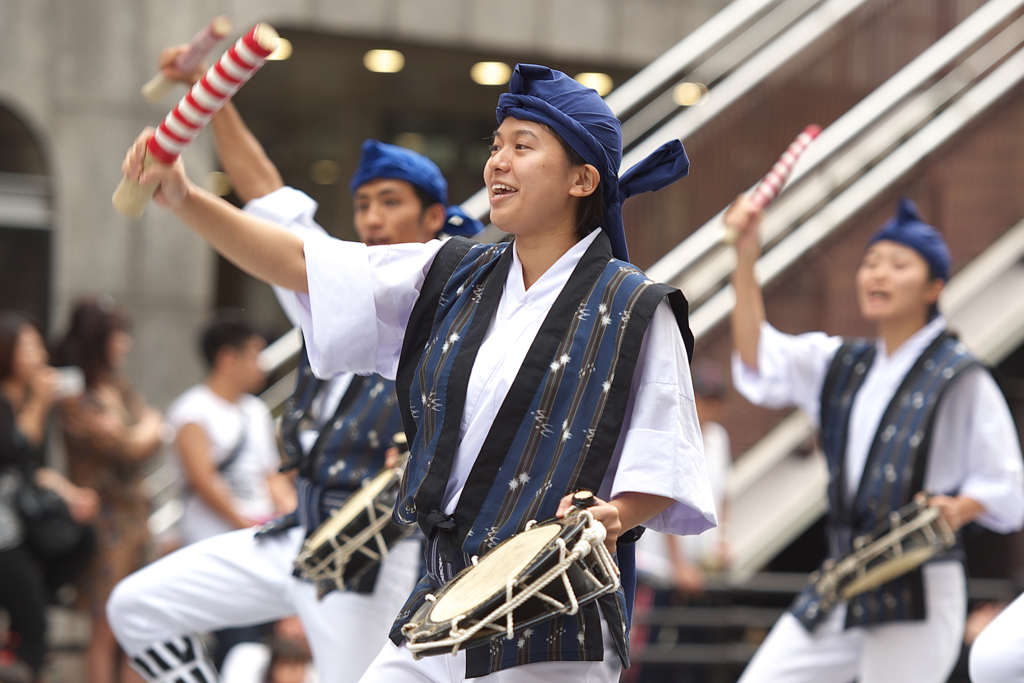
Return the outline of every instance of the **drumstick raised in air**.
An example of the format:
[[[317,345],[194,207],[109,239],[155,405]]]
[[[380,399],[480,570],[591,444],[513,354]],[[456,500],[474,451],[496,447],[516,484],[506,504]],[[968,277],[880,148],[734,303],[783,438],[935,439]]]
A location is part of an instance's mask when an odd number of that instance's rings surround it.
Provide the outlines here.
[[[245,82],[249,80],[279,45],[280,40],[276,31],[269,24],[259,23],[232,46],[220,58],[167,115],[147,145],[145,165],[157,162],[171,164],[217,112]],[[143,186],[133,180],[124,177],[113,194],[113,204],[120,213],[131,218],[140,218],[155,190],[157,185]]]
[[[821,130],[819,126],[812,124],[804,129],[789,146],[767,174],[758,184],[750,196],[750,200],[758,209],[764,209],[779,193],[785,184],[797,160],[815,138],[820,134]],[[738,231],[732,226],[726,225],[726,231],[722,240],[727,244],[733,244],[739,237]]]
[[[227,17],[218,16],[196,34],[188,45],[188,49],[178,55],[173,63],[174,67],[183,73],[190,73],[198,66],[207,55],[232,29],[231,21]],[[142,87],[142,94],[148,101],[156,103],[164,99],[177,83],[158,73]]]

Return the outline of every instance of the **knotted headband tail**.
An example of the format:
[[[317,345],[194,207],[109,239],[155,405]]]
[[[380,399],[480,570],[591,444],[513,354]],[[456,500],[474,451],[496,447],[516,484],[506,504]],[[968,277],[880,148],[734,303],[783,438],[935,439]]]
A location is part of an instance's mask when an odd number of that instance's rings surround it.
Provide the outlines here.
[[[621,212],[622,203],[627,198],[644,192],[658,190],[687,175],[690,164],[680,141],[674,140],[663,145],[620,177],[618,172],[622,157],[621,125],[600,95],[560,72],[538,65],[518,64],[510,80],[510,92],[500,96],[496,113],[499,124],[507,117],[544,124],[553,130],[589,164],[599,171],[606,207],[601,227],[608,235],[616,258],[629,261]]]

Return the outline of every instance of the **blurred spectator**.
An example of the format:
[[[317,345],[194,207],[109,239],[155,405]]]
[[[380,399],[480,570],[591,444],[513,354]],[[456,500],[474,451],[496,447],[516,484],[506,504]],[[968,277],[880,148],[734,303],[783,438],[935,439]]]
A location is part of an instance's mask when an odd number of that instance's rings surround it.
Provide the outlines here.
[[[85,373],[86,393],[61,405],[69,471],[75,483],[98,491],[102,508],[96,524],[97,552],[83,583],[83,597],[92,618],[92,637],[86,653],[87,683],[111,683],[121,655],[105,618],[104,605],[116,582],[146,564],[150,540],[147,523],[151,505],[142,484],[148,463],[158,449],[163,417],[134,392],[122,369],[132,345],[127,314],[110,296],[81,301],[73,311],[67,335],[59,345],[55,355],[60,364],[80,367]],[[140,680],[137,674],[121,661],[121,682]]]
[[[76,487],[55,470],[42,466],[44,438],[51,407],[61,396],[62,388],[58,372],[47,364],[48,358],[41,334],[24,316],[11,312],[0,312],[0,606],[10,615],[10,632],[0,639],[0,646],[30,668],[34,678],[39,679],[45,653],[46,607],[58,589],[71,580],[85,565],[95,544],[91,531],[80,535],[75,545],[61,556],[41,561],[30,550],[16,500],[23,477],[32,476],[38,485],[56,491],[66,503],[74,521],[80,524],[88,522],[99,509],[99,498],[93,490]],[[0,662],[6,672],[0,680],[11,678],[18,672],[14,662]]]
[[[264,523],[279,513],[295,510],[296,496],[292,482],[278,471],[281,461],[274,439],[271,415],[265,403],[250,393],[260,390],[265,382],[265,373],[259,368],[258,355],[266,344],[251,326],[238,319],[223,316],[207,327],[201,338],[201,347],[208,369],[205,381],[185,391],[168,409],[168,421],[176,429],[175,450],[189,490],[181,523],[182,540],[188,544],[229,531]],[[229,629],[217,632],[218,645],[213,657],[214,664],[219,668],[227,651],[236,643],[261,640],[268,627],[256,626]]]

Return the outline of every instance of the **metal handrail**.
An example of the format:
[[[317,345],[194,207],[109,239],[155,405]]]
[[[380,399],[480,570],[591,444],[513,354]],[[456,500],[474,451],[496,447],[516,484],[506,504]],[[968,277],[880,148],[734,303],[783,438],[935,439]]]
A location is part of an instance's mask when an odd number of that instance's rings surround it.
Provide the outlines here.
[[[901,104],[887,115],[884,121],[868,129],[841,154],[836,154],[804,183],[782,198],[763,222],[760,237],[764,244],[771,245],[793,229],[842,189],[861,176],[950,103],[1024,41],[1024,20],[1018,19],[926,91]],[[697,306],[726,281],[735,266],[735,252],[725,245],[721,245],[697,266],[673,280]]]
[[[909,139],[862,176],[758,260],[754,273],[762,284],[769,283],[786,271],[793,263],[902,178],[922,161],[1004,96],[1024,78],[1024,52],[1017,52],[928,123]],[[695,338],[700,338],[729,315],[736,297],[731,285],[726,285],[693,311],[690,320]]]
[[[673,139],[682,140],[782,66],[869,0],[788,0],[778,3],[736,0],[665,54],[664,62],[660,57],[605,98],[616,115],[622,117],[635,106],[675,83],[675,79],[689,68],[707,65],[709,77],[731,74],[709,91],[707,101],[701,105],[687,108],[649,135],[624,156],[621,173],[651,153],[659,146]],[[489,211],[487,191],[483,188],[462,203],[462,209],[478,217],[484,217]],[[760,17],[768,18],[773,27],[771,32],[750,23]],[[715,49],[733,54],[729,60],[714,61],[718,53],[710,53]],[[624,135],[637,136],[627,121],[624,125]],[[754,32],[745,34],[742,41],[733,38],[743,31]],[[652,117],[651,125],[659,124],[660,118]],[[814,11],[806,15],[806,9],[816,4]]]
[[[824,130],[794,167],[787,188],[796,188],[808,174],[819,170],[823,163],[886,117],[902,102],[939,74],[982,38],[1001,24],[1024,4],[1021,0],[990,0]],[[647,274],[656,281],[675,282],[684,273],[721,248],[723,209],[648,269]],[[788,195],[786,191],[768,212],[768,221]]]

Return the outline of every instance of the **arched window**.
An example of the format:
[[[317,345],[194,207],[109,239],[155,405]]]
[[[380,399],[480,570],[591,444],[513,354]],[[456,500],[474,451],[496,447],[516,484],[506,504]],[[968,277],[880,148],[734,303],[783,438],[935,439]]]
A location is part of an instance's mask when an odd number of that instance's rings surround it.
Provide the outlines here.
[[[41,148],[28,126],[13,112],[0,104],[0,309],[13,309],[28,313],[46,327],[49,315],[51,270],[51,204],[49,174]]]

